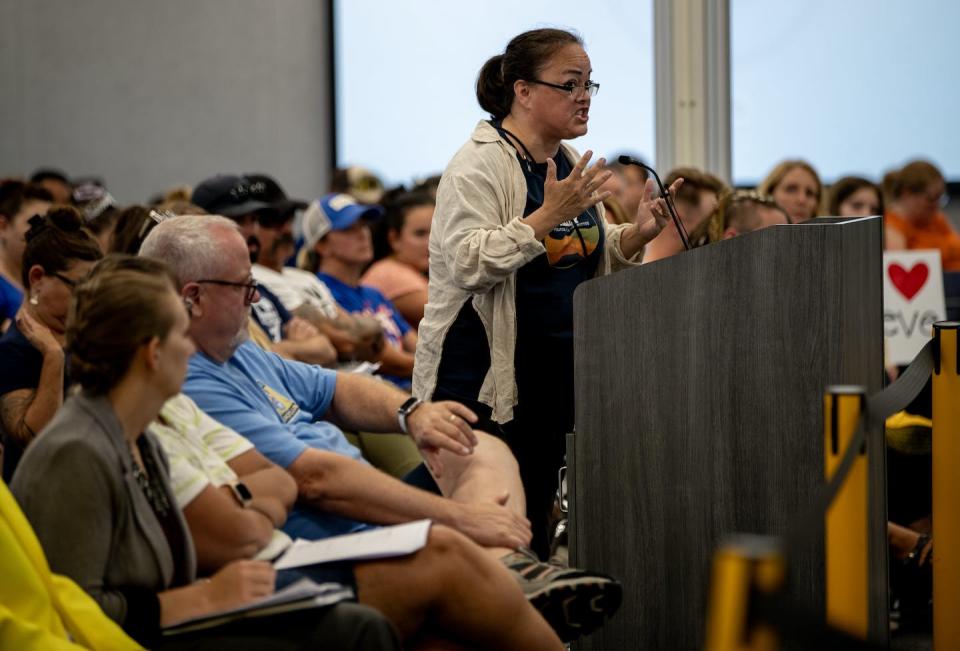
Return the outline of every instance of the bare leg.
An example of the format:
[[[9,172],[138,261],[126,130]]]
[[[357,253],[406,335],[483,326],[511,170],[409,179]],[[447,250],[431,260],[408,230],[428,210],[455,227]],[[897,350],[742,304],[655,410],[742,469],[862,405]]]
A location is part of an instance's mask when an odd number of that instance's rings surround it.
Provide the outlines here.
[[[432,640],[436,649],[444,639],[471,649],[510,650],[563,650],[563,645],[553,630],[525,598],[516,581],[502,565],[488,556],[481,548],[458,532],[436,524],[431,530],[427,547],[413,556],[356,565],[355,572],[360,603],[376,608],[394,623],[405,641],[424,635],[423,642]]]
[[[477,431],[478,443],[472,455],[462,456],[445,451],[441,452],[442,474],[435,479],[444,496],[461,503],[501,503],[504,495],[509,496],[504,506],[521,516],[526,517],[526,504],[524,491],[517,462],[507,445],[497,437]],[[487,553],[494,558],[499,558],[515,550],[504,548],[487,548]]]

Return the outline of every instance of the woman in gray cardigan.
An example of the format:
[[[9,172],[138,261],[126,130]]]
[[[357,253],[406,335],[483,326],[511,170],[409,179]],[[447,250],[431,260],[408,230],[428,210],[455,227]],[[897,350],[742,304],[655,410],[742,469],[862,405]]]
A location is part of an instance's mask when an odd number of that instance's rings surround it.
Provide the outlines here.
[[[247,648],[307,649],[358,645],[362,648],[398,648],[392,626],[374,610],[355,604],[341,604],[323,611],[313,610],[239,623],[169,638],[160,638],[161,627],[178,621],[242,605],[274,592],[275,571],[264,561],[234,561],[206,581],[196,581],[195,555],[190,536],[170,489],[165,456],[146,429],[167,399],[179,392],[194,347],[188,336],[189,319],[169,273],[148,274],[128,268],[101,273],[95,269],[91,278],[78,286],[68,320],[67,341],[73,376],[83,389],[69,399],[23,458],[11,487],[41,542],[53,570],[70,577],[95,598],[105,612],[142,644],[162,649]]]

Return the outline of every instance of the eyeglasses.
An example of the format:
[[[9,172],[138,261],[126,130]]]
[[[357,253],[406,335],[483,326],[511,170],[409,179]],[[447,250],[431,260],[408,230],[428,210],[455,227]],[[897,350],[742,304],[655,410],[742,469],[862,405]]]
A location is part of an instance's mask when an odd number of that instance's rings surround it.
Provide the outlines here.
[[[591,97],[595,96],[599,89],[599,84],[592,81],[588,80],[581,85],[573,82],[569,82],[565,84],[557,84],[535,79],[530,79],[527,83],[533,83],[565,91],[575,99],[581,99],[585,94]]]
[[[247,305],[253,302],[259,287],[257,280],[251,280],[248,282],[238,282],[215,279],[206,279],[194,281],[198,283],[204,283],[224,286],[239,287],[247,289],[244,294],[244,301]]]
[[[75,289],[79,281],[74,280],[59,273],[54,273],[50,274],[58,279],[68,287],[72,290]]]
[[[924,192],[920,194],[925,200],[931,203],[936,203],[941,209],[946,207],[949,204],[950,198],[945,189],[938,192]]]

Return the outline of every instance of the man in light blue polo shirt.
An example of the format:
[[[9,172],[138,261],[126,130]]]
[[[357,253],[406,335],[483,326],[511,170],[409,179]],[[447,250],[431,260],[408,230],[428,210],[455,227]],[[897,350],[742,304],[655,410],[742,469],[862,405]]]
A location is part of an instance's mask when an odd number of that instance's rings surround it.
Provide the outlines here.
[[[263,455],[281,467],[287,468],[306,450],[311,447],[338,453],[366,464],[358,449],[349,443],[337,427],[320,419],[330,407],[336,382],[336,373],[316,366],[293,362],[277,363],[277,356],[263,351],[252,342],[248,341],[241,345],[226,364],[220,364],[201,352],[190,359],[189,373],[183,390],[201,405],[206,413],[229,427],[243,433]],[[362,530],[371,525],[309,507],[297,506],[292,511],[283,527],[284,531],[294,538],[318,539]],[[287,394],[305,397],[302,406],[288,398]],[[278,423],[283,423],[288,434],[276,436]]]
[[[530,530],[516,462],[502,441],[469,427],[477,416],[457,402],[419,402],[388,383],[366,376],[331,371],[282,359],[245,341],[251,304],[258,298],[246,244],[231,220],[211,216],[171,218],[156,227],[142,245],[141,254],[169,263],[181,284],[181,294],[191,306],[190,332],[199,350],[191,360],[183,391],[211,416],[249,439],[265,456],[290,472],[298,482],[299,502],[285,529],[293,535],[303,535],[309,525],[312,538],[361,528],[363,523],[390,524],[425,518],[456,528],[501,558],[530,542]],[[441,495],[401,482],[365,463],[336,425],[363,432],[407,432],[423,454]],[[315,527],[317,510],[326,516],[319,530]]]

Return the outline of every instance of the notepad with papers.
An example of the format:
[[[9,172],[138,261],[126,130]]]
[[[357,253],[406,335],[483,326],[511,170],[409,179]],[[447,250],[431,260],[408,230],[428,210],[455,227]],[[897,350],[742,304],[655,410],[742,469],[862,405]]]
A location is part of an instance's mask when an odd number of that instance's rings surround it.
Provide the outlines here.
[[[304,609],[321,607],[331,605],[354,596],[353,589],[337,583],[318,583],[306,578],[298,581],[276,592],[272,595],[240,607],[217,612],[178,622],[163,629],[163,635],[171,636],[210,628],[245,618],[262,617]]]

